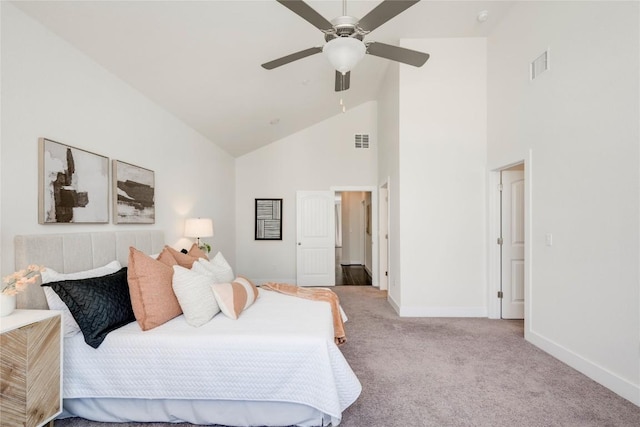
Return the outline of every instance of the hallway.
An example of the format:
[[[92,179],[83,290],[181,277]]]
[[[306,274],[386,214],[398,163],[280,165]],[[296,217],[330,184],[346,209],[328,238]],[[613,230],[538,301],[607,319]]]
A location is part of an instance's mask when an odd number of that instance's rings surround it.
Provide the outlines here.
[[[342,248],[337,247],[335,253],[335,286],[344,285],[360,285],[364,286],[368,285],[372,285],[372,280],[370,276],[363,265],[341,265],[342,253]]]

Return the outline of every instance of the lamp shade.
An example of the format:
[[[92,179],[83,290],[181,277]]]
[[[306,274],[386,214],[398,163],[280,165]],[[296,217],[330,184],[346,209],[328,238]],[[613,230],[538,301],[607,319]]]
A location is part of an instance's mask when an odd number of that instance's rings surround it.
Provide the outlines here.
[[[359,61],[363,58],[366,52],[366,46],[361,40],[350,37],[336,37],[324,45],[323,52],[335,69],[343,74],[345,74],[355,67]]]
[[[206,237],[210,237],[214,235],[213,228],[213,224],[212,219],[208,218],[190,218],[185,220],[185,226],[184,235],[187,237],[197,238]]]

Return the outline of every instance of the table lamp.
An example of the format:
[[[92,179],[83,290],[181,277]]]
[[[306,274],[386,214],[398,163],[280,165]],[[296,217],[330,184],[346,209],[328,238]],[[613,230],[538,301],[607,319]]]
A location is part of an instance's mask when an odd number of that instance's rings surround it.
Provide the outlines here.
[[[195,238],[197,239],[197,246],[202,249],[206,249],[208,253],[210,247],[207,245],[201,245],[200,238],[205,237],[210,237],[214,236],[213,225],[212,219],[208,218],[190,218],[185,220],[185,227],[184,234],[186,237]]]

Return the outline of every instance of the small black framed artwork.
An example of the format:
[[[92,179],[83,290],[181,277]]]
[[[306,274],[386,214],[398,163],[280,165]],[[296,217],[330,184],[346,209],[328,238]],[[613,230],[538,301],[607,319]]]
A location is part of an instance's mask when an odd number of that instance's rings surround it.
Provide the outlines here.
[[[109,174],[107,157],[44,138],[39,138],[39,175],[38,220],[40,224],[109,223]]]
[[[283,199],[255,199],[255,240],[282,240],[282,209]]]
[[[155,180],[154,171],[113,159],[112,164],[113,170],[112,174],[113,180],[113,224],[155,224]]]

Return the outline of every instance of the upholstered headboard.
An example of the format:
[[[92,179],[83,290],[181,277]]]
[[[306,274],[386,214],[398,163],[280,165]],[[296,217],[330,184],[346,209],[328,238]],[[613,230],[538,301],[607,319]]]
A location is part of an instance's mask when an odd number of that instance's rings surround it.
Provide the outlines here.
[[[117,259],[124,267],[128,264],[129,247],[132,246],[148,254],[157,253],[161,251],[164,245],[164,235],[162,231],[154,230],[147,231],[123,231],[34,235],[20,235],[15,237],[15,267],[17,271],[31,264],[43,265],[61,273],[70,273],[92,269],[102,266]],[[17,304],[18,308],[47,308],[46,299],[38,281],[35,285],[29,286],[25,292],[18,294]]]

